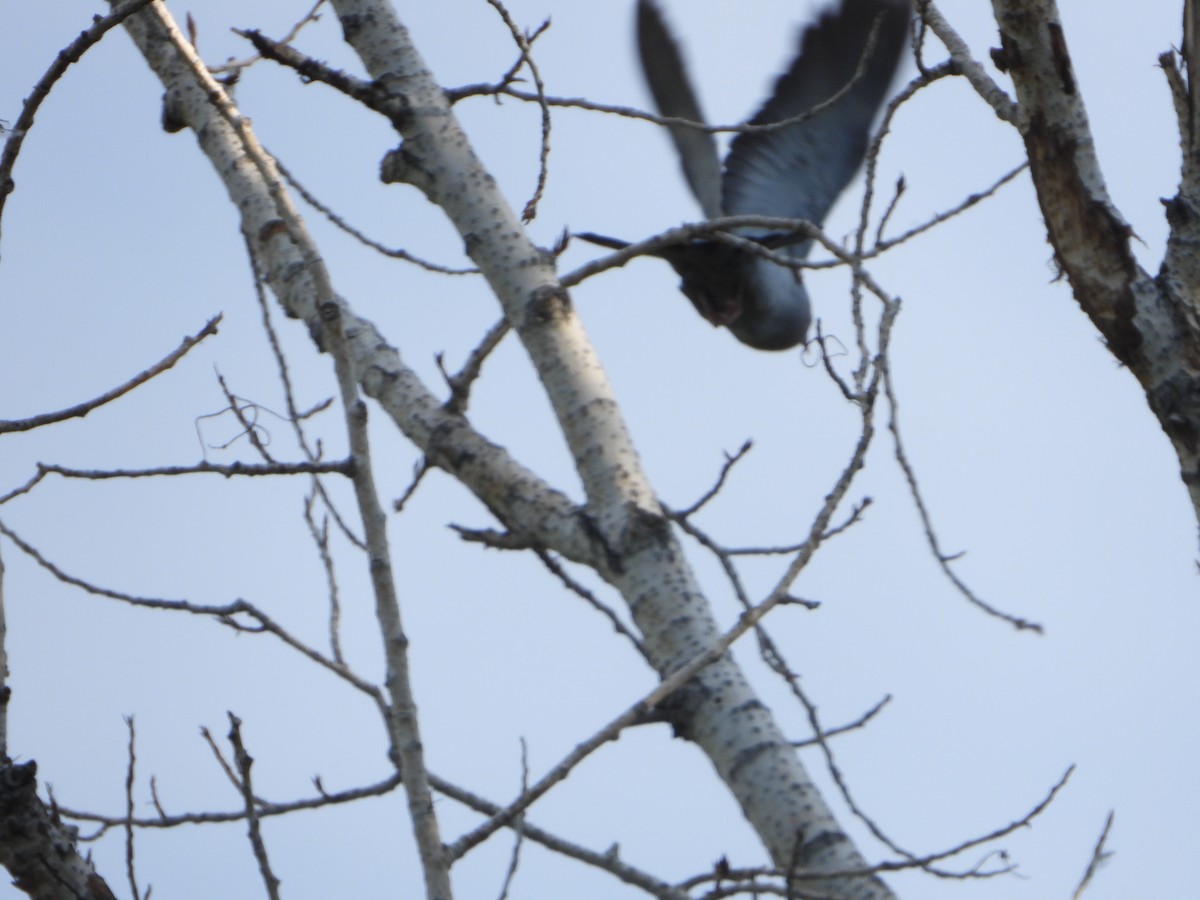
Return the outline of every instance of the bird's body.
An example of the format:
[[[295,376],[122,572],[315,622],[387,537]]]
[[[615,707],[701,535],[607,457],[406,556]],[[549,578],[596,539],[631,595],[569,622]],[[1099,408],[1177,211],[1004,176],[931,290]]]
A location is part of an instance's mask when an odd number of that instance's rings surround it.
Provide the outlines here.
[[[900,57],[911,14],[910,0],[840,0],[837,6],[804,31],[794,63],[776,82],[772,95],[751,120],[751,124],[768,124],[803,116],[822,104],[829,105],[795,123],[777,129],[739,133],[733,141],[722,172],[713,135],[685,125],[668,126],[688,183],[708,219],[741,214],[804,220],[818,226],[864,160],[872,122],[885,97]],[[811,319],[810,303],[798,271],[729,244],[701,239],[665,248],[657,253],[671,264],[682,278],[681,288],[700,314],[714,325],[727,327],[740,341],[761,350],[784,350],[804,342]],[[638,0],[637,39],[642,68],[659,114],[699,123],[705,122],[678,48],[654,0]],[[811,241],[760,229],[742,229],[738,233],[796,261],[805,259]],[[594,235],[579,235],[604,246],[622,247],[626,242]]]

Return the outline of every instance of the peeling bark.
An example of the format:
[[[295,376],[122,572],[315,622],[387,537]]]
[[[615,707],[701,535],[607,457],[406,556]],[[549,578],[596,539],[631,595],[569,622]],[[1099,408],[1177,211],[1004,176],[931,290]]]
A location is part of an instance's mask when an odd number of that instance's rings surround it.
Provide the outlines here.
[[[36,900],[116,900],[106,883],[77,849],[77,829],[61,822],[36,796],[36,762],[15,765],[9,764],[0,767],[0,864],[12,875],[14,886]]]
[[[1108,196],[1055,0],[992,0],[1002,42],[995,62],[1012,77],[1019,106],[1015,123],[1026,145],[1032,178],[1058,266],[1069,281],[1075,298],[1104,338],[1110,351],[1141,382],[1150,406],[1177,452],[1183,478],[1200,521],[1200,314],[1200,188],[1197,177],[1194,101],[1183,105],[1187,112],[1180,120],[1184,157],[1179,193],[1165,204],[1171,231],[1166,254],[1157,277],[1140,268],[1131,250],[1132,231]]]

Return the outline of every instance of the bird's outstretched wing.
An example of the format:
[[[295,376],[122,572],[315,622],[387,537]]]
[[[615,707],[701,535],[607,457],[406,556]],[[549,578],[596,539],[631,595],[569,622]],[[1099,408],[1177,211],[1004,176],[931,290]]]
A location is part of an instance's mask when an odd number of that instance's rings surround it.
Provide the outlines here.
[[[685,67],[679,47],[670,32],[654,0],[639,0],[637,11],[637,41],[643,72],[659,113],[664,116],[677,117],[700,123],[705,121]],[[670,126],[669,131],[680,157],[685,178],[707,217],[714,218],[722,215],[721,196],[721,169],[715,140],[712,134],[683,126]]]
[[[803,219],[819,225],[863,161],[872,122],[885,97],[897,66],[911,17],[910,0],[843,0],[802,33],[799,52],[790,69],[778,79],[771,97],[751,121],[755,124],[778,122],[805,113],[851,85],[845,94],[824,110],[798,124],[774,131],[739,134],[732,143],[723,180],[723,210],[730,215],[756,215]],[[855,76],[869,44],[872,50],[860,75]]]

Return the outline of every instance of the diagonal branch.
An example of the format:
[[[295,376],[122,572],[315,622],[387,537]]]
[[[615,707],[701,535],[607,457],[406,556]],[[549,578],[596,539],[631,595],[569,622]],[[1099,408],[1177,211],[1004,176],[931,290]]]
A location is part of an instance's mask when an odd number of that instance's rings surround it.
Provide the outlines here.
[[[59,53],[50,67],[34,87],[23,105],[22,110],[14,124],[0,154],[0,217],[2,217],[7,196],[16,188],[12,173],[26,136],[34,123],[37,111],[48,96],[53,87],[71,65],[76,62],[108,32],[136,12],[149,4],[153,0],[129,0],[123,3],[113,3],[113,10],[108,16],[96,18],[91,27],[85,30]]]
[[[216,333],[222,316],[218,315],[208,321],[199,332],[184,339],[181,345],[158,362],[134,376],[126,382],[92,399],[58,411],[19,420],[0,420],[0,433],[25,431],[73,418],[86,416],[95,409],[120,397],[172,367],[196,345],[206,338]]]

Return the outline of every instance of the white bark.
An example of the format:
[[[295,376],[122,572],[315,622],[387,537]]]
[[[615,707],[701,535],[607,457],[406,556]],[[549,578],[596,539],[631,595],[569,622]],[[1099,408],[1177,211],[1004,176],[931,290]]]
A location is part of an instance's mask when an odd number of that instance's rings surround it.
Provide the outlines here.
[[[473,153],[443,95],[389,7],[385,3],[345,0],[334,4],[346,34],[374,79],[405,99],[411,112],[403,127],[404,144],[395,162],[455,223],[538,370],[577,465],[587,496],[586,510],[575,510],[564,497],[477,434],[463,417],[445,411],[371,324],[357,317],[344,300],[334,297],[356,378],[433,463],[458,476],[516,535],[590,565],[622,592],[643,634],[648,655],[664,677],[716,642],[720,630],[647,481],[602,369],[554,272],[551,257],[528,241],[520,224]],[[817,872],[864,870],[865,861],[845,836],[772,717],[727,653],[672,700],[670,711],[676,730],[704,749],[780,868]],[[165,14],[157,5],[128,26],[141,50],[168,90],[171,111],[194,130],[242,216],[242,226],[264,270],[264,277],[287,311],[305,321],[319,347],[329,347],[312,268],[281,223],[278,204],[287,202],[274,171],[263,172],[249,161],[241,138],[216,106],[227,103],[220,88],[180,58],[177,45],[164,38]],[[877,878],[848,877],[800,884],[837,897],[872,898],[892,896]]]

